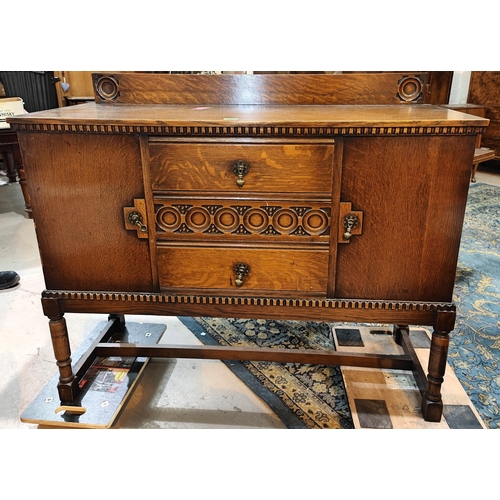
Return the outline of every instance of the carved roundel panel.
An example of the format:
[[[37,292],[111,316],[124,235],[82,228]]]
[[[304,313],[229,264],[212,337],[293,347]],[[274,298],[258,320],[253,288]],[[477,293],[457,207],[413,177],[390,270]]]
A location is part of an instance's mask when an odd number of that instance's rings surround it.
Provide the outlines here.
[[[289,209],[279,209],[275,214],[273,219],[274,225],[278,231],[285,234],[289,234],[293,232],[297,227],[299,223],[298,215],[293,210]]]
[[[110,76],[102,76],[96,79],[95,88],[96,92],[102,100],[116,100],[119,95],[119,86],[118,82],[114,77]]]
[[[209,212],[205,209],[201,207],[193,207],[186,213],[185,218],[187,226],[192,230],[199,232],[205,231],[210,226],[211,222],[211,218]]]
[[[238,214],[234,209],[230,208],[222,208],[216,212],[214,219],[215,224],[219,230],[226,232],[231,232],[235,230],[239,225],[239,218]]]
[[[330,222],[330,215],[328,209],[308,206],[294,206],[270,205],[254,207],[245,204],[226,206],[215,204],[189,205],[174,204],[158,207],[156,214],[157,227],[166,233],[175,233],[181,235],[200,233],[216,235],[227,234],[247,235],[256,234],[271,236],[299,237],[304,236],[327,236]]]
[[[268,226],[269,222],[269,218],[267,213],[263,209],[257,208],[252,208],[246,212],[243,218],[243,224],[248,230],[252,232],[257,233],[263,230]]]
[[[329,223],[328,218],[324,212],[319,210],[311,210],[303,216],[302,224],[305,230],[306,231],[311,234],[322,234],[328,227]]]
[[[423,85],[423,81],[419,77],[415,76],[404,76],[398,83],[398,97],[402,100],[406,102],[415,102],[421,97],[422,93]]]
[[[157,222],[160,227],[165,231],[174,231],[180,227],[181,223],[181,217],[179,211],[167,206],[160,209],[157,214]]]

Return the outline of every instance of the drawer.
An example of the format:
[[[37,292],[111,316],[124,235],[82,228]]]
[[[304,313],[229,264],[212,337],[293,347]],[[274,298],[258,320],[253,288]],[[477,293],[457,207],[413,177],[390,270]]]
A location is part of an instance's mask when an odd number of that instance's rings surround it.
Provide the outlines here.
[[[228,293],[236,293],[250,291],[274,291],[278,292],[295,291],[317,293],[326,293],[328,272],[328,250],[309,250],[267,249],[238,247],[226,248],[211,248],[180,246],[158,246],[158,259],[159,281],[162,290],[175,289],[224,290]],[[241,285],[237,287],[236,283],[238,271],[234,270],[239,263],[247,266],[248,272],[242,267]]]
[[[332,186],[333,154],[333,143],[290,144],[194,143],[181,143],[158,141],[149,141],[149,159],[151,182],[153,191],[198,191],[251,192],[255,191],[269,193],[302,192],[330,193]]]
[[[191,242],[195,240],[237,242],[250,242],[258,246],[278,242],[294,244],[315,243],[328,245],[330,237],[331,211],[331,201],[296,197],[293,201],[274,198],[270,200],[263,199],[204,198],[200,199],[171,195],[167,197],[155,196],[154,201],[157,240]]]

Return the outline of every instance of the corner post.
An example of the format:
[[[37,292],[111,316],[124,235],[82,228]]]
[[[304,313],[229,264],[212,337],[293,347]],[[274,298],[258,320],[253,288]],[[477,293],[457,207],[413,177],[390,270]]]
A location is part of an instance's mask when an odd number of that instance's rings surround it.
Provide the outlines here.
[[[454,328],[456,313],[455,311],[439,311],[432,336],[429,357],[427,381],[427,389],[423,395],[422,400],[422,412],[425,420],[431,422],[439,422],[442,416],[443,404],[441,394],[441,387],[444,380],[444,375],[446,366],[449,342],[449,334]]]
[[[59,371],[59,381],[57,386],[61,402],[65,402],[69,403],[74,401],[79,391],[78,382],[72,369],[71,351],[66,323],[63,313],[61,313],[57,299],[42,298],[42,305],[44,313],[49,319],[49,325],[53,349]]]

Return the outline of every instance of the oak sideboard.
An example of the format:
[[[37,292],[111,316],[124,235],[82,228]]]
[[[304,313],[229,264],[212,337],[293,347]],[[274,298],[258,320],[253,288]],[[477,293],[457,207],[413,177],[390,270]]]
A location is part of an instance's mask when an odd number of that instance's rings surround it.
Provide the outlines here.
[[[440,421],[442,413],[441,387],[445,370],[448,345],[456,314],[452,298],[462,228],[477,134],[484,132],[489,120],[433,105],[414,103],[394,91],[394,104],[338,104],[336,91],[347,91],[332,75],[166,75],[112,73],[94,75],[96,102],[13,117],[8,121],[19,137],[46,286],[41,299],[49,327],[60,376],[58,386],[60,401],[71,405],[79,391],[78,381],[95,356],[180,357],[310,363],[414,370],[422,397],[422,415],[426,421]],[[394,324],[394,338],[403,348],[404,355],[344,353],[340,351],[199,346],[111,344],[100,338],[79,365],[73,367],[64,313],[105,313],[121,328],[127,315],[137,314],[307,320]],[[409,338],[409,325],[429,326],[433,331],[428,366],[421,367]]]

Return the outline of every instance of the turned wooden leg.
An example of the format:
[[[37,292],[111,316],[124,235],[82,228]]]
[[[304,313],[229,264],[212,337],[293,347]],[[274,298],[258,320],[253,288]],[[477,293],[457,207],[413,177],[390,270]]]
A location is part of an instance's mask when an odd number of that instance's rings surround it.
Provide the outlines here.
[[[471,178],[471,182],[474,183],[476,182],[476,178],[475,177],[479,164],[480,163],[474,163],[472,166]]]
[[[17,181],[17,171],[14,157],[13,152],[7,151],[9,152],[6,152],[2,153],[3,159],[6,166],[6,171],[8,179],[8,181],[12,183]]]
[[[422,411],[425,421],[438,422],[441,420],[443,405],[441,394],[441,387],[444,380],[449,342],[449,334],[454,327],[455,317],[455,312],[449,311],[443,311],[438,313],[438,319],[432,335],[429,358],[427,381],[427,390],[424,392],[422,400]]]
[[[61,316],[50,318],[49,325],[54,353],[59,370],[60,378],[59,376],[58,391],[61,402],[74,402],[79,390],[78,386],[78,382],[72,370],[72,364],[71,353],[65,317]]]
[[[31,201],[26,180],[24,168],[20,167],[18,170],[19,183],[21,187],[22,192],[25,203],[25,211],[29,219],[33,218],[32,212]]]

